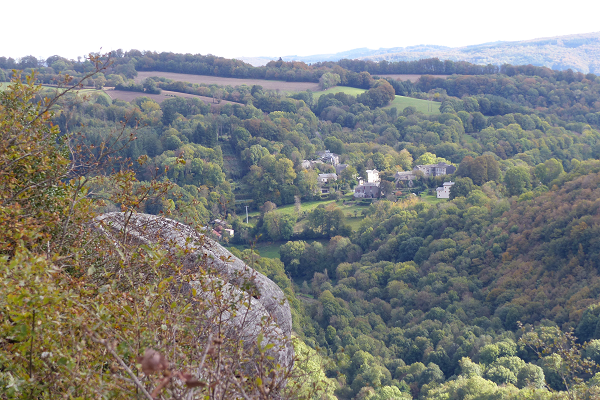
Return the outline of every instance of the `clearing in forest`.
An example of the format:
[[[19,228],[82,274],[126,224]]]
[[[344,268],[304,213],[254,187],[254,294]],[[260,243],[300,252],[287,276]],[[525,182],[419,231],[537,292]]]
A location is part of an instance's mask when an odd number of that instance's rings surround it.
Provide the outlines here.
[[[405,108],[411,106],[416,108],[416,110],[421,112],[427,115],[438,114],[440,113],[439,108],[440,110],[441,103],[428,100],[415,99],[410,97],[400,96],[396,95],[395,98],[386,108],[396,107],[399,113]]]
[[[357,96],[365,92],[367,90],[358,88],[343,86],[335,86],[325,90],[319,91],[313,93],[313,98],[315,103],[321,95],[331,93],[335,94],[341,92],[345,93],[347,95]]]
[[[399,112],[410,106],[415,107],[417,111],[419,111],[427,115],[436,114],[440,113],[439,109],[441,105],[441,103],[428,100],[424,100],[401,96],[396,95],[395,98],[386,108],[396,107]],[[331,93],[335,94],[341,92],[345,93],[347,95],[357,96],[367,91],[364,89],[342,86],[336,86],[326,90],[313,93],[314,102],[316,103],[321,95]]]

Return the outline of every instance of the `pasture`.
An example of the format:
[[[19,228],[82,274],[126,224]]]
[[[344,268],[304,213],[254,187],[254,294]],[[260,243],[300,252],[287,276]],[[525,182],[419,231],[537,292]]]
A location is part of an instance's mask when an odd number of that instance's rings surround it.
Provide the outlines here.
[[[281,241],[277,242],[259,242],[254,245],[254,250],[258,252],[261,257],[276,259],[280,259],[279,250],[280,246],[288,242],[286,241]],[[236,245],[228,245],[224,247],[229,248],[234,247],[241,251],[252,248],[247,245],[234,244]]]
[[[153,77],[159,77],[185,82],[210,85],[220,85],[225,86],[229,85],[233,87],[238,86],[245,85],[249,86],[258,85],[262,86],[265,90],[278,90],[288,92],[296,92],[309,90],[314,91],[318,91],[319,87],[318,83],[308,82],[291,82],[271,80],[256,79],[234,78],[187,74],[166,72],[154,71],[140,71],[135,79],[136,83],[142,83],[146,78]]]
[[[448,201],[448,199],[439,198],[438,199],[436,195],[433,195],[421,194],[420,199],[425,202],[432,205],[436,205],[436,204]]]
[[[341,92],[342,92],[348,95],[356,96],[365,92],[367,90],[358,88],[342,86],[336,86],[322,91],[318,91],[313,93],[313,98],[315,103],[321,95],[331,93],[335,94]]]
[[[416,110],[421,112],[427,115],[438,114],[440,113],[439,109],[442,103],[426,100],[416,99],[411,97],[399,96],[397,95],[393,101],[389,105],[384,108],[396,107],[399,113],[405,108],[411,106],[416,108]]]
[[[419,111],[427,115],[438,114],[441,103],[427,100],[416,99],[414,98],[396,95],[393,101],[389,105],[383,108],[397,107],[398,112],[402,112],[406,107],[413,106]],[[348,95],[356,96],[365,92],[367,90],[357,88],[342,86],[336,86],[323,91],[313,92],[313,98],[316,103],[319,97],[324,94],[343,92]]]

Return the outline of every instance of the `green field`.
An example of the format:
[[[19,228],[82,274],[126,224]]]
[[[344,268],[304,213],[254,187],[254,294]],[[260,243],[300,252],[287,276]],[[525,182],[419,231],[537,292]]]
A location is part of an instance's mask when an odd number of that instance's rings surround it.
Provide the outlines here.
[[[281,245],[284,245],[288,241],[280,241],[276,242],[260,242],[255,244],[254,248],[260,255],[262,257],[274,259],[280,259],[279,249]],[[241,251],[252,248],[247,245],[239,245],[229,245],[224,247],[229,248],[234,247]],[[320,242],[325,246],[328,244],[328,240],[315,240]],[[316,241],[314,240],[309,240],[305,242],[312,243]]]
[[[462,135],[462,140],[468,144],[471,144],[477,142],[477,138],[476,140],[472,135],[466,133]]]
[[[444,202],[449,201],[446,199],[440,199],[436,197],[438,196],[432,195],[428,195],[422,194],[420,197],[422,201],[433,205]]]
[[[323,91],[313,92],[313,98],[315,103],[321,95],[326,94],[333,93],[333,94],[341,92],[346,93],[344,94],[355,96],[363,93],[367,90],[363,89],[343,86],[336,86]]]
[[[395,99],[386,108],[396,107],[399,113],[407,107],[412,106],[416,108],[416,110],[421,112],[427,115],[438,114],[441,112],[439,110],[441,103],[427,100],[416,99],[414,98],[402,96],[395,96]]]
[[[261,257],[276,259],[279,259],[279,250],[280,246],[286,243],[286,241],[279,242],[260,242],[255,244],[254,249],[259,253]],[[245,250],[250,248],[250,246],[244,245],[231,245],[229,246],[225,246],[229,248],[234,247],[241,251]]]
[[[415,107],[417,111],[421,112],[427,115],[438,114],[441,103],[427,100],[416,99],[414,98],[402,96],[395,96],[395,98],[386,108],[396,107],[399,113],[405,108],[411,106]],[[357,88],[341,86],[336,86],[323,91],[314,92],[313,96],[315,103],[321,95],[331,93],[336,94],[334,93],[342,92],[348,95],[356,96],[365,92],[367,90]]]

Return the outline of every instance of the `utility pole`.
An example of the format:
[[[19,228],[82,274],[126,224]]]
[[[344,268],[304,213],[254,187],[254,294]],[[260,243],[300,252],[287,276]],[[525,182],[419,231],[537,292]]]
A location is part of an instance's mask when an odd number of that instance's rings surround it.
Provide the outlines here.
[[[246,207],[246,222],[248,225],[248,207],[246,204],[245,209]]]

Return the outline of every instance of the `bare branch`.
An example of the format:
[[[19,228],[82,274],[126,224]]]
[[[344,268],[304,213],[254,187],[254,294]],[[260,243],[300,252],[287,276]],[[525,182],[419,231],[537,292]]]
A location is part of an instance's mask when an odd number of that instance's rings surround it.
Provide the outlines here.
[[[98,338],[94,333],[88,331],[87,333],[93,342],[103,345],[107,350],[117,361],[121,366],[128,374],[131,378],[136,387],[143,393],[148,400],[155,400],[153,396],[146,390],[143,384],[139,381],[137,377],[133,372],[118,355],[107,340]]]

